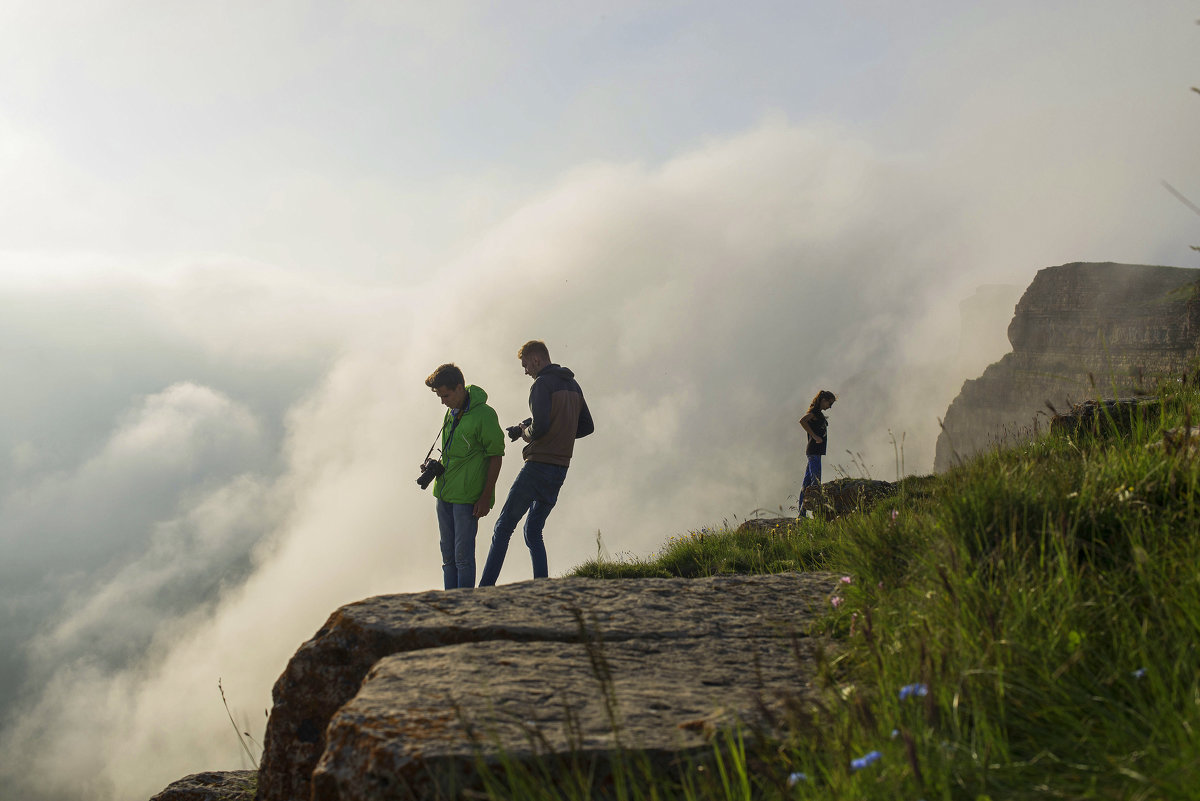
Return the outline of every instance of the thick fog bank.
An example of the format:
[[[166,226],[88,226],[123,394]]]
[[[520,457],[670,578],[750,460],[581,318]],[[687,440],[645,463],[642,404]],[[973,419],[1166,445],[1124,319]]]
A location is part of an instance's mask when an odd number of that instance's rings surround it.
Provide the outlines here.
[[[299,279],[260,264],[195,264],[153,277],[131,269],[118,282],[84,283],[59,306],[57,290],[0,286],[0,302],[43,311],[31,340],[45,351],[7,362],[10,383],[38,388],[8,397],[3,485],[6,675],[20,682],[9,697],[0,775],[26,799],[145,797],[185,772],[237,766],[240,748],[216,692],[219,677],[243,726],[260,738],[271,685],[292,653],[337,605],[372,594],[436,588],[441,576],[432,498],[415,486],[416,467],[436,432],[442,409],[421,382],[435,365],[455,360],[509,424],[526,416],[527,380],[514,354],[527,338],[545,339],[554,360],[575,370],[596,420],[596,435],[582,441],[546,533],[552,575],[606,550],[647,555],[674,533],[793,505],[802,471],[803,434],[796,422],[818,388],[834,390],[827,471],[894,478],[901,440],[905,472],[930,471],[938,418],[961,383],[1003,352],[1003,336],[975,328],[1008,321],[1005,307],[1040,266],[1094,255],[1093,204],[1048,222],[1032,210],[1009,221],[1025,233],[1003,249],[981,250],[997,210],[954,170],[883,153],[836,125],[798,126],[777,120],[658,164],[594,163],[568,172],[416,283],[391,287]],[[501,581],[530,577],[528,557],[517,537]],[[519,450],[509,449],[499,483],[502,496],[519,468]],[[1011,289],[977,297],[965,324],[960,302],[997,280]],[[82,296],[94,304],[87,332],[73,330]],[[1129,248],[1156,246],[1154,236],[1126,229]],[[1119,205],[1117,188],[1096,178],[1096,190]],[[478,552],[483,557],[493,516],[483,521]]]

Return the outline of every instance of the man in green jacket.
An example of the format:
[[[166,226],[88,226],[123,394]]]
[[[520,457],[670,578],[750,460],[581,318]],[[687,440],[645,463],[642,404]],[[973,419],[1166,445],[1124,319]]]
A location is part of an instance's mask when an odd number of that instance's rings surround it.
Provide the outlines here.
[[[495,411],[486,403],[487,393],[479,387],[466,385],[461,370],[453,364],[442,364],[425,381],[447,408],[442,427],[440,460],[445,472],[435,479],[433,490],[437,505],[445,589],[474,587],[476,572],[475,543],[479,518],[486,516],[494,504],[495,490],[504,451],[504,437]]]

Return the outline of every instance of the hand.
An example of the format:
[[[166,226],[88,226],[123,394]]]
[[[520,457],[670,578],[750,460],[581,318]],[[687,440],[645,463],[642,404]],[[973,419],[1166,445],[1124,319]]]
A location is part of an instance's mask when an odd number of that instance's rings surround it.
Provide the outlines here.
[[[517,425],[506,428],[506,431],[511,441],[515,441],[523,436],[528,426],[532,424],[532,418],[528,418]]]
[[[489,514],[491,506],[490,501],[488,497],[482,497],[476,501],[473,510],[473,516],[476,518],[480,518],[485,517]]]
[[[815,443],[820,444],[824,442],[823,438],[818,435],[814,435],[813,439]]]

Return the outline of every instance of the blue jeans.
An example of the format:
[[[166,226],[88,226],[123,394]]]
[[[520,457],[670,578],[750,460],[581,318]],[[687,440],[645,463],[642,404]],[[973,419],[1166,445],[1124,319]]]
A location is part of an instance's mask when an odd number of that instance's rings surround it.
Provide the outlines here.
[[[809,455],[806,472],[802,483],[801,498],[803,499],[804,492],[810,486],[821,484],[821,455]]]
[[[518,522],[528,513],[524,528],[525,542],[530,551],[534,578],[546,578],[548,574],[548,562],[542,533],[547,518],[556,503],[559,491],[565,479],[568,467],[536,462],[526,462],[511,487],[506,501],[495,524],[491,545],[479,586],[495,586],[504,561],[510,540]]]
[[[474,504],[452,504],[438,499],[437,511],[440,533],[440,544],[443,563],[444,589],[469,588],[474,587],[476,568],[475,549],[478,521],[473,515]]]

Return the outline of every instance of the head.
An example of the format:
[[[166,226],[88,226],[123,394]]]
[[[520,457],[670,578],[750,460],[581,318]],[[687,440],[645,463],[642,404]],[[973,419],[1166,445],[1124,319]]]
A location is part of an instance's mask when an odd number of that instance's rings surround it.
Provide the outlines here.
[[[440,366],[427,378],[425,382],[447,408],[461,409],[466,406],[468,395],[463,374],[457,366],[451,363],[447,363]]]
[[[532,340],[522,345],[517,354],[526,374],[531,377],[535,377],[543,368],[551,363],[547,347],[544,342],[537,340]]]
[[[830,408],[836,400],[836,396],[831,391],[825,390],[820,390],[811,402],[808,410],[809,412],[824,411]]]

